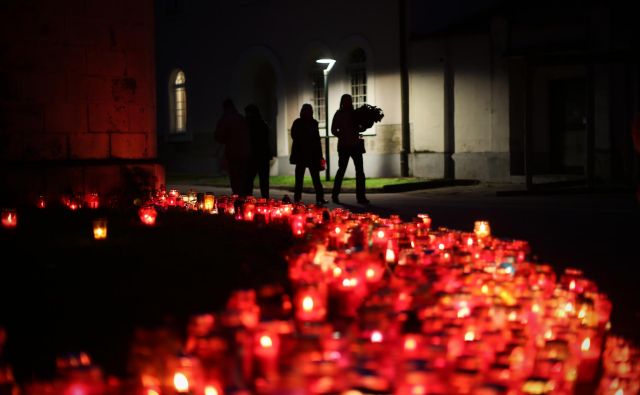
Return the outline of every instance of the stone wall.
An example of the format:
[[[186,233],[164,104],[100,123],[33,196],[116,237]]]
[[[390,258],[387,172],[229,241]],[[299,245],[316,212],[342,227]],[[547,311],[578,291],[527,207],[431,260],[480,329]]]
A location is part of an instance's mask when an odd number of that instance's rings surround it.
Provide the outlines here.
[[[0,182],[7,191],[3,195],[20,199],[39,194],[55,195],[62,190],[107,193],[122,184],[122,172],[135,166],[148,170],[163,182],[162,170],[156,160],[154,25],[153,0],[124,1],[120,0],[106,2],[94,0],[37,0],[31,1],[5,0],[0,7],[0,128]]]

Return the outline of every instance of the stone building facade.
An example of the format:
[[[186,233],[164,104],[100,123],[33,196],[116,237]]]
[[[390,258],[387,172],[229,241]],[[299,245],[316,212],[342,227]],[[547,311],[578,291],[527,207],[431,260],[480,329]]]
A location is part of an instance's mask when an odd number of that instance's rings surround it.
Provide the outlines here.
[[[272,146],[278,157],[271,164],[271,174],[292,174],[293,168],[288,162],[291,125],[303,103],[324,106],[317,88],[321,85],[315,60],[323,57],[337,60],[328,77],[328,111],[331,117],[338,107],[340,94],[356,92],[362,80],[358,70],[366,73],[366,102],[382,108],[386,117],[372,128],[366,138],[365,173],[370,177],[402,175],[402,150],[408,157],[408,174],[429,178],[457,178],[534,183],[558,180],[588,182],[628,182],[637,173],[628,132],[638,100],[637,25],[630,19],[628,6],[592,1],[558,3],[546,0],[533,3],[494,0],[437,2],[416,0],[344,1],[243,0],[230,2],[159,0],[156,7],[158,30],[158,117],[159,151],[169,171],[224,175],[220,149],[212,135],[225,97],[233,98],[241,112],[246,104],[257,103],[273,131]],[[176,73],[186,77],[186,128],[175,129]],[[335,171],[335,140],[331,138],[331,154]],[[403,90],[403,74],[408,82]],[[322,113],[315,114],[322,124]]]
[[[127,188],[129,174],[146,173],[158,183],[164,181],[163,167],[157,162],[155,74],[154,5],[152,0],[126,1],[43,0],[29,1],[7,0],[0,5],[0,159],[0,182],[5,190],[2,196],[23,203],[42,194],[56,199],[62,192],[111,194]]]

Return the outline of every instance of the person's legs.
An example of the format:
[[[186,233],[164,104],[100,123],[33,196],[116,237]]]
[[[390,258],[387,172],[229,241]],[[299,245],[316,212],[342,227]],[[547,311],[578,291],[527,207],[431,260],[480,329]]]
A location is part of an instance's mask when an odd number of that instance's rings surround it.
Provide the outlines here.
[[[269,160],[265,160],[261,162],[258,168],[259,181],[260,183],[261,197],[268,199],[269,197]]]
[[[252,160],[244,163],[241,169],[243,173],[244,184],[243,185],[243,192],[241,195],[251,196],[253,193],[253,187],[254,181],[258,171],[257,163]]]
[[[301,196],[302,192],[304,175],[305,171],[305,166],[300,164],[297,164],[295,168],[295,178],[294,197],[294,201],[297,202],[301,200]]]
[[[324,202],[324,191],[323,186],[320,180],[319,170],[315,169],[309,169],[313,183],[315,192],[316,194],[316,201],[317,203]]]
[[[238,164],[233,161],[229,161],[228,166],[228,170],[229,178],[232,194],[237,195],[242,195],[245,187],[245,181],[241,174],[240,168],[239,168]]]
[[[338,163],[338,170],[335,177],[332,192],[332,198],[334,201],[338,201],[338,196],[341,191],[341,186],[347,167],[350,155],[349,156],[349,152],[342,151],[338,151],[339,160]]]
[[[355,168],[356,176],[356,193],[357,201],[361,203],[369,203],[366,197],[365,174],[363,168],[363,158],[362,153],[354,153],[350,156],[353,158]]]

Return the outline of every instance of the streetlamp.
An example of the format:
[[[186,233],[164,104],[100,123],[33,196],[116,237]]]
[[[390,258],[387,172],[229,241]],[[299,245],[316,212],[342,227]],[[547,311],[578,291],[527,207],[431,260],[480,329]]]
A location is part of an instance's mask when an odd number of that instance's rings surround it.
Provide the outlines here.
[[[324,88],[325,100],[325,146],[326,168],[326,180],[330,181],[330,150],[329,137],[330,139],[329,130],[329,117],[328,94],[328,75],[330,71],[334,65],[336,61],[334,59],[326,58],[316,60],[316,63],[327,65],[326,66],[323,71]]]

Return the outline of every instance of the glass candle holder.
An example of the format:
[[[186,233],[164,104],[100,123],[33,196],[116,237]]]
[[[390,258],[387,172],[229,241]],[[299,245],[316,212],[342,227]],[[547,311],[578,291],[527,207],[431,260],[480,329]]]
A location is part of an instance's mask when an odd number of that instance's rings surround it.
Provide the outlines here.
[[[2,214],[1,221],[3,227],[6,228],[16,228],[18,219],[16,210],[11,208],[7,208],[2,210]]]
[[[100,205],[100,202],[99,197],[97,193],[87,193],[85,196],[84,200],[85,202],[85,206],[90,209],[98,209]]]
[[[145,205],[138,210],[138,214],[141,221],[144,225],[151,226],[155,225],[157,216],[157,211],[153,205]]]
[[[94,239],[98,240],[102,240],[107,238],[107,219],[105,218],[98,218],[93,221],[93,233]]]
[[[203,210],[210,213],[213,213],[216,207],[215,202],[215,196],[211,193],[205,193],[204,197],[204,201]]]
[[[490,236],[491,234],[491,229],[488,221],[485,221],[481,220],[479,221],[475,221],[474,226],[474,232],[476,236],[478,239],[482,239]]]

